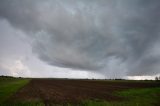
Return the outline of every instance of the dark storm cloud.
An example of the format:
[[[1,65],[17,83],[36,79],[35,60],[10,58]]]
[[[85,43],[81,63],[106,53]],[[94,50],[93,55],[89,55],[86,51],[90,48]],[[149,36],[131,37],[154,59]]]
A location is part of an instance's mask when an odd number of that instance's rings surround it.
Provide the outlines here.
[[[77,1],[71,0],[67,1],[41,0],[0,0],[0,15],[1,19],[5,19],[9,21],[12,26],[22,30],[27,33],[29,37],[33,39],[33,44],[32,46],[33,52],[37,54],[40,59],[46,62],[51,65],[56,65],[56,66],[72,68],[76,69],[91,70],[103,72],[107,70],[115,71],[120,74],[119,67],[126,70],[124,74],[133,75],[148,75],[160,73],[159,68],[160,70],[160,58],[158,58],[160,54],[158,46],[159,46],[160,36],[160,17],[160,1],[158,0],[101,0],[97,1],[81,0]],[[114,70],[107,67],[116,67]]]

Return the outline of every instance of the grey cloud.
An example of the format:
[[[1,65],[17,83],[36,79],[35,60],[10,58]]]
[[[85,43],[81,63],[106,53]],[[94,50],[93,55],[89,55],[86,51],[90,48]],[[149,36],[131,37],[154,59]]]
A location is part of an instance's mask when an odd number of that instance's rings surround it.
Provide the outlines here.
[[[10,72],[6,69],[5,69],[0,66],[0,71],[1,69],[0,74],[1,75],[10,75]]]
[[[114,0],[88,1],[90,0],[71,1],[73,0],[68,1],[40,0],[16,0],[12,1],[8,0],[0,0],[0,17],[7,20],[15,27],[22,30],[27,33],[29,37],[33,39],[33,43],[32,48],[33,52],[37,54],[40,59],[46,62],[51,65],[55,65],[60,67],[64,67],[78,69],[100,71],[98,72],[114,71],[107,67],[115,67],[117,75],[121,73],[118,69],[124,69],[124,74],[131,75],[150,75],[160,73],[159,68],[160,60],[156,54],[150,58],[147,51],[151,51],[154,44],[160,41],[159,25],[160,21],[159,17],[160,1],[158,0]],[[118,65],[120,63],[124,64],[123,68]],[[119,63],[112,63],[113,60]]]

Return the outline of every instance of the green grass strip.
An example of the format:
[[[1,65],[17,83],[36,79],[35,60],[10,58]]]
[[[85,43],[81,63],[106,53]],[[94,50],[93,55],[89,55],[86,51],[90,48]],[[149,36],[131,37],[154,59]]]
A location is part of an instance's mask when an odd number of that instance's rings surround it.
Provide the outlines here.
[[[159,100],[159,98],[158,94],[160,94],[160,87],[156,87],[158,88],[150,88],[136,89],[132,89],[124,91],[118,92],[117,91],[116,95],[126,98],[122,101],[118,102],[113,101],[113,102],[102,101],[98,100],[100,101],[90,100],[85,101],[79,106],[153,106],[157,104]]]
[[[29,79],[0,79],[0,104],[6,100],[13,94],[18,90],[29,82]]]

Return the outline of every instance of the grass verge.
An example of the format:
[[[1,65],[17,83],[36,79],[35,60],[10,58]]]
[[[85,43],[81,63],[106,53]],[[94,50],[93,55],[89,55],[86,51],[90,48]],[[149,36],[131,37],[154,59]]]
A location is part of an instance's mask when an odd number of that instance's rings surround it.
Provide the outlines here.
[[[4,102],[12,95],[18,90],[29,82],[29,79],[21,79],[11,78],[7,79],[6,77],[6,79],[2,78],[4,79],[0,79],[0,104],[2,104]]]
[[[156,87],[158,88],[150,88],[136,89],[132,89],[124,91],[118,92],[117,91],[116,95],[126,98],[122,101],[118,102],[114,102],[100,101],[88,100],[83,102],[81,106],[158,106],[160,105],[159,100],[159,96],[157,95],[160,95],[160,87]]]

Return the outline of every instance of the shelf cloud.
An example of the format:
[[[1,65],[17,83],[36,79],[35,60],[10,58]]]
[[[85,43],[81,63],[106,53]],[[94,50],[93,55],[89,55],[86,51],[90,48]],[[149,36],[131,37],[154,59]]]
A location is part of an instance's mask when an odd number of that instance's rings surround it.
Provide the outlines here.
[[[32,52],[42,61],[49,65],[77,70],[83,70],[106,74],[107,75],[127,76],[152,75],[160,74],[160,11],[160,0],[99,0],[79,0],[78,1],[72,0],[60,0],[62,1],[54,0],[0,0],[0,20],[5,20],[14,28],[24,33],[26,39],[30,39]],[[1,31],[0,34],[1,37]]]

